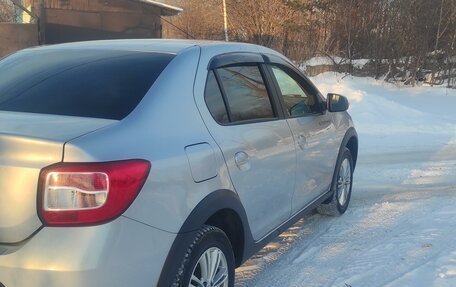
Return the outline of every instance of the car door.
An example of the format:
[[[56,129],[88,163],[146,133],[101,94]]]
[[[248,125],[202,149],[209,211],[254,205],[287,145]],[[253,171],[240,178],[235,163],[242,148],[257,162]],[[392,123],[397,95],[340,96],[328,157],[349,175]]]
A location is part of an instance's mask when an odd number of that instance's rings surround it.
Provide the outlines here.
[[[329,190],[331,182],[338,150],[337,141],[335,135],[335,127],[330,113],[326,111],[325,102],[310,82],[299,74],[291,65],[277,64],[270,64],[268,67],[275,80],[277,89],[287,121],[292,131],[296,147],[297,155],[297,166],[295,190],[292,200],[292,214],[296,213],[316,199],[321,195]]]
[[[291,200],[294,190],[294,178],[296,166],[296,153],[292,133],[285,119],[279,117],[278,109],[264,78],[264,66],[258,62],[248,62],[209,69],[205,92],[205,102],[216,124],[206,121],[209,130],[222,152],[227,165],[232,183],[244,206],[247,215],[254,239],[259,240],[291,216]]]

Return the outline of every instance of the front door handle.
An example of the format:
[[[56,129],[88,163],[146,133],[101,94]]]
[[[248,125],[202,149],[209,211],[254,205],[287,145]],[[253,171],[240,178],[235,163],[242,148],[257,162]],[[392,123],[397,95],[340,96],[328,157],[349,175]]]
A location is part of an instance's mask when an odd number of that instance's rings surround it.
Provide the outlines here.
[[[297,139],[297,144],[302,151],[305,148],[307,141],[306,142],[306,137],[302,135],[299,135]]]

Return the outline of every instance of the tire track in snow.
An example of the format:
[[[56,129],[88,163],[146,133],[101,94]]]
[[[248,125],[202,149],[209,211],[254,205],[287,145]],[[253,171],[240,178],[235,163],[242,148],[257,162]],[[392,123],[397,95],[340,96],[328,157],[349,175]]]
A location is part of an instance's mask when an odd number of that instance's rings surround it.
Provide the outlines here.
[[[446,210],[453,208],[456,201],[454,197],[455,183],[441,178],[456,173],[456,160],[439,161],[439,169],[431,164],[410,174],[409,178],[401,183],[399,189],[387,185],[382,194],[375,190],[377,196],[371,198],[364,196],[358,200],[356,188],[351,208],[342,218],[327,218],[317,215],[309,216],[311,222],[302,224],[297,241],[289,248],[282,250],[276,258],[266,264],[258,263],[261,267],[239,286],[339,286],[344,287],[346,283],[352,286],[382,286],[402,277],[444,253],[448,245],[448,238],[455,238],[452,230],[456,230],[456,224],[446,225],[455,216]],[[321,232],[305,234],[304,229],[317,226]],[[429,180],[439,182],[437,188],[422,179]],[[435,225],[434,229],[425,230],[425,227]],[[435,216],[446,213],[451,215],[447,216]],[[420,230],[424,230],[425,234],[420,234]],[[443,169],[444,173],[435,172]],[[268,256],[266,251],[261,256]],[[369,194],[373,190],[366,190]],[[448,229],[441,227],[447,225]]]
[[[330,226],[330,223],[328,226],[320,224],[321,216],[317,214],[310,214],[299,221],[288,230],[282,234],[275,240],[265,247],[242,266],[236,270],[236,287],[240,287],[255,286],[255,281],[269,265],[279,262],[281,261],[283,256],[287,256],[288,252],[293,248],[296,248],[296,243],[301,242],[303,238],[306,238],[307,246],[311,245],[318,239],[320,235],[325,233]]]

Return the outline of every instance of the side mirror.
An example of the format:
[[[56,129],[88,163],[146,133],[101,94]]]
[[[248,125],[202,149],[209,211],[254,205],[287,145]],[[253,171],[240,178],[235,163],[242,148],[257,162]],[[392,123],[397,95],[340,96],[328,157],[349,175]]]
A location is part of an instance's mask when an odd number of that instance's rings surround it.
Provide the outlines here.
[[[347,98],[341,95],[330,93],[327,95],[328,109],[331,112],[340,112],[347,111],[349,107],[349,103]]]

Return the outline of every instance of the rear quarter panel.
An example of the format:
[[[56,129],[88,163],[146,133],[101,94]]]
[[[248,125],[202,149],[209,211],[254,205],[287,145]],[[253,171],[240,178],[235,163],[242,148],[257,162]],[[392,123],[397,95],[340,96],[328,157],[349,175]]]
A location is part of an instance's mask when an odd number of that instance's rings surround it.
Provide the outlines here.
[[[136,109],[126,118],[117,124],[71,141],[65,147],[64,162],[107,161],[138,158],[149,160],[152,166],[148,179],[138,197],[124,214],[125,216],[165,231],[177,233],[185,220],[196,205],[211,192],[218,189],[232,189],[222,156],[215,150],[216,146],[208,132],[195,105],[193,97],[193,89],[195,76],[200,56],[200,48],[196,46],[187,49],[177,55],[160,76]],[[194,182],[185,148],[188,146],[205,142],[214,148],[214,165],[216,177],[198,183]]]

